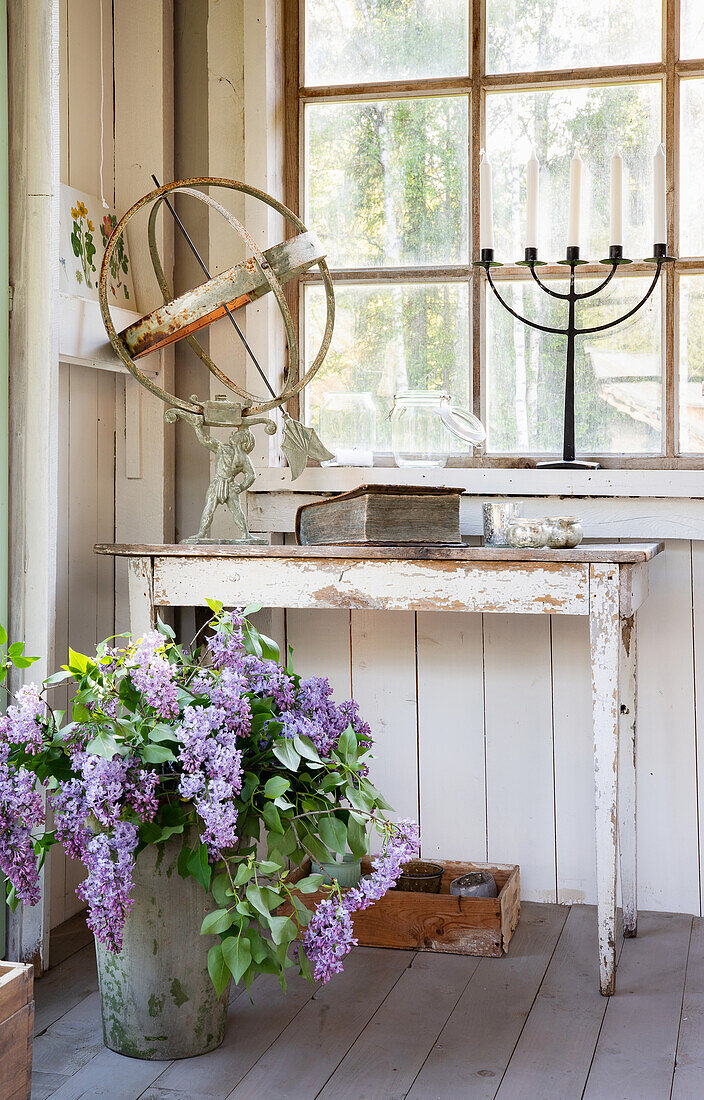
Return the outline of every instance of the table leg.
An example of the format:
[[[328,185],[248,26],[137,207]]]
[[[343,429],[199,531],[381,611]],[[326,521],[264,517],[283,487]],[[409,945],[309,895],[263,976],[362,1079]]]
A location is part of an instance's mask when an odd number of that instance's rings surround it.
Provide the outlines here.
[[[152,559],[148,557],[133,557],[128,559],[128,576],[130,619],[130,630],[133,637],[138,637],[154,629],[156,621],[153,599],[153,572]]]
[[[621,621],[619,766],[619,843],[624,932],[625,937],[635,937],[637,933],[637,871],[636,806],[636,737],[637,715],[637,618],[635,614]]]
[[[619,566],[610,564],[591,564],[590,569],[590,640],[592,673],[595,786],[596,804],[596,848],[600,990],[603,995],[612,995],[615,989],[616,954],[615,950],[618,796],[619,675],[620,637],[619,600]]]

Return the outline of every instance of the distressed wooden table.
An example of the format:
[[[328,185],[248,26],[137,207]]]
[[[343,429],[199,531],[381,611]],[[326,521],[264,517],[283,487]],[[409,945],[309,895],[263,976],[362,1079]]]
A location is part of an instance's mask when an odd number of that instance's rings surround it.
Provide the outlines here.
[[[592,544],[565,551],[476,548],[225,546],[183,546],[98,545],[95,552],[128,558],[131,629],[137,635],[153,627],[158,606],[205,606],[206,598],[216,598],[233,607],[257,601],[266,607],[422,610],[492,613],[583,615],[589,618],[592,675],[600,989],[605,996],[615,992],[615,955],[617,849],[620,845],[624,935],[633,937],[637,931],[636,799],[637,610],[649,593],[649,562],[664,548],[659,542],[632,544]]]

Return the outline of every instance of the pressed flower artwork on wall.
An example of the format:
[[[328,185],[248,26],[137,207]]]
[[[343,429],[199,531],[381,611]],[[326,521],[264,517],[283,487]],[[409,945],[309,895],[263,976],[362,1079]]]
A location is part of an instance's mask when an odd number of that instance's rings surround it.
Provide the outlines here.
[[[103,207],[100,199],[62,184],[61,190],[60,215],[61,220],[59,287],[61,292],[97,301],[100,271],[107,242],[118,220],[116,213],[112,209]],[[130,261],[125,236],[119,242],[109,266],[108,284],[112,305],[133,309],[134,296]]]

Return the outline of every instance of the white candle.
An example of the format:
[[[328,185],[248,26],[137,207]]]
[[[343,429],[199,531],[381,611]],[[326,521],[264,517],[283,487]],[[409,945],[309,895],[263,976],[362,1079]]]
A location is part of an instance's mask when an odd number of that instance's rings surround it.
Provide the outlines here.
[[[538,248],[539,197],[539,172],[540,168],[534,147],[527,163],[526,176],[526,198],[527,204],[526,227],[526,248]]]
[[[667,240],[666,188],[666,170],[664,145],[660,144],[655,153],[653,160],[654,224],[654,244],[666,244]]]
[[[610,244],[619,246],[623,246],[623,159],[617,146],[611,160],[611,191]]]
[[[491,165],[483,149],[480,158],[480,249],[494,249],[493,212],[492,179]]]
[[[570,163],[570,186],[567,243],[567,247],[579,247],[580,237],[581,176],[582,161],[579,153],[576,149]]]

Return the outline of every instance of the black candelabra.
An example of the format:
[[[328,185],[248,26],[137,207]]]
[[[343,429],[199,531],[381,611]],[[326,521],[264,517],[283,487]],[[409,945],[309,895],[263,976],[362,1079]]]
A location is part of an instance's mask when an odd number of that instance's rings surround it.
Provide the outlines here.
[[[596,469],[599,463],[576,460],[575,439],[575,337],[601,332],[615,327],[635,314],[649,299],[658,282],[663,264],[675,259],[667,254],[666,244],[655,244],[652,256],[645,261],[656,265],[655,272],[648,290],[639,302],[621,316],[601,325],[580,328],[576,326],[576,302],[597,296],[610,283],[620,265],[629,264],[633,261],[623,257],[622,245],[610,245],[609,257],[598,262],[611,267],[610,271],[597,287],[589,291],[577,292],[575,274],[577,267],[589,263],[579,257],[579,246],[567,246],[566,259],[558,262],[570,269],[569,293],[561,293],[553,290],[537,277],[536,268],[546,264],[540,261],[535,247],[525,249],[525,259],[517,264],[528,267],[535,282],[548,296],[566,301],[568,305],[567,327],[561,328],[540,324],[520,315],[502,297],[491,275],[491,268],[503,266],[494,259],[494,249],[481,248],[481,260],[474,263],[484,268],[491,289],[501,304],[513,317],[533,329],[567,337],[564,408],[563,454],[561,460],[539,462],[538,466],[544,468]]]

